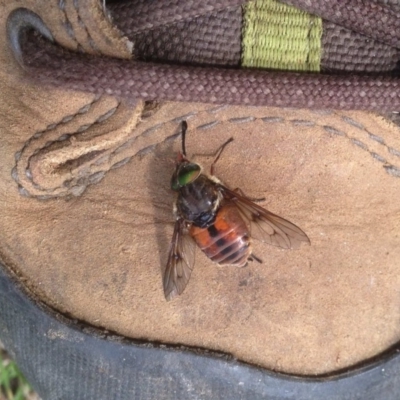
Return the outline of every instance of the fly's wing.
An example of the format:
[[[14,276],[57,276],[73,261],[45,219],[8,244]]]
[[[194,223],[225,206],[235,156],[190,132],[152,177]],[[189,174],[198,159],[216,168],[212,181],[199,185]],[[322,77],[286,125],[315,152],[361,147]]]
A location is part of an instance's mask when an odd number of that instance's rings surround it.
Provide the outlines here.
[[[196,245],[193,239],[189,235],[187,231],[186,225],[183,219],[178,219],[175,224],[174,231],[169,251],[167,263],[164,273],[163,280],[164,291],[165,297],[168,301],[181,294],[184,290],[190,278],[191,273],[194,266]]]
[[[306,234],[298,227],[292,223],[264,209],[256,204],[248,198],[234,191],[229,189],[222,185],[218,185],[225,199],[234,203],[237,207],[244,218],[250,222],[251,233],[251,237],[275,246],[288,249],[290,248],[294,249],[299,247],[302,242],[310,244],[310,241]]]

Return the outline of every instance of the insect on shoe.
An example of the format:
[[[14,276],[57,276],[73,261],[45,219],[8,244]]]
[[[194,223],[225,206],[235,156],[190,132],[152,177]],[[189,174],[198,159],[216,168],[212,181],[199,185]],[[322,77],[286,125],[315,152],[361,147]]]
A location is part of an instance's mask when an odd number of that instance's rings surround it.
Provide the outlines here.
[[[182,121],[182,150],[178,154],[176,168],[171,180],[171,189],[177,192],[177,198],[174,207],[174,213],[176,221],[163,276],[164,294],[168,301],[183,292],[190,278],[194,265],[196,244],[209,259],[220,265],[229,265],[239,267],[245,267],[250,259],[263,263],[252,251],[251,239],[255,238],[263,242],[279,247],[289,249],[297,248],[301,242],[310,243],[309,238],[301,229],[288,221],[264,209],[237,190],[231,190],[222,184],[213,174],[214,168],[224,149],[234,138],[229,139],[218,149],[210,170],[211,175],[207,176],[201,169],[200,165],[190,161],[187,157],[185,143],[187,127],[187,121]]]
[[[400,56],[400,4],[386,1],[259,0],[246,2],[233,0],[193,1],[0,0],[1,45],[0,50],[0,175],[0,339],[42,399],[291,399],[395,400],[400,396],[399,320],[400,254],[400,130],[396,111],[400,109],[400,86],[398,72]]]

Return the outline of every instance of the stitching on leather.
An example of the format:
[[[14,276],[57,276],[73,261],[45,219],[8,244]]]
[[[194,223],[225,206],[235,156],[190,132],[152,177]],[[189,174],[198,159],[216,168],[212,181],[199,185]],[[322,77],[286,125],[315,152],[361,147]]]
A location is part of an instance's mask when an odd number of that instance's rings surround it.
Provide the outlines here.
[[[202,125],[200,125],[196,128],[199,130],[205,130],[210,129],[214,127],[219,124],[220,124],[220,121],[213,121]]]
[[[398,157],[400,157],[400,151],[391,147],[388,147],[388,149],[389,153]]]
[[[351,137],[349,134],[330,125],[321,125],[311,120],[301,120],[295,119],[291,120],[287,120],[281,117],[275,116],[256,117],[252,116],[245,116],[243,117],[233,118],[226,120],[227,123],[240,124],[252,122],[258,119],[268,124],[280,123],[289,123],[295,126],[304,126],[308,127],[317,126],[324,130],[328,134],[345,138],[353,145],[369,154],[375,160],[383,164],[385,171],[390,175],[394,177],[400,178],[400,167],[390,164],[383,155],[369,149],[368,145],[359,139]],[[400,151],[385,144],[384,139],[377,135],[370,132],[360,123],[347,116],[342,116],[342,120],[352,126],[357,128],[366,134],[368,139],[384,146],[389,153],[400,158]],[[142,157],[150,153],[159,145],[176,139],[180,136],[180,132],[169,136],[157,145],[150,146],[142,150],[136,154]],[[192,129],[199,130],[204,130],[211,129],[223,122],[215,120],[208,123],[196,126]],[[191,113],[163,123],[156,126],[156,131],[167,123],[174,122],[179,122],[185,119],[188,115],[193,116]],[[226,106],[205,110],[207,113],[214,114],[226,108]],[[333,112],[327,109],[323,111],[316,111],[315,114],[324,115],[329,115]],[[155,131],[149,128],[149,134]]]
[[[247,116],[249,117],[243,117],[227,119],[229,120],[227,121],[235,124],[238,124],[252,122],[255,120],[256,120],[256,118],[251,116]]]
[[[347,117],[342,117],[343,121],[359,129],[365,133],[370,140],[375,142],[382,146],[388,153],[393,155],[400,158],[400,151],[386,144],[385,139],[380,136],[376,134],[372,133],[361,124]],[[384,167],[387,173],[391,175],[391,176],[400,177],[400,169],[393,165],[388,162],[385,157],[373,151],[369,150],[366,144],[356,139],[351,139],[354,144],[362,148],[368,152],[374,159],[384,164]]]
[[[90,123],[85,123],[76,128],[77,121],[71,127],[71,134],[61,134],[57,127],[72,120],[77,116],[89,112],[95,102],[102,100],[101,96],[84,106],[73,115],[66,116],[58,123],[49,125],[46,129],[37,133],[25,143],[24,148],[15,154],[16,164],[11,173],[12,177],[17,183],[20,194],[27,197],[33,197],[40,200],[58,197],[80,196],[88,186],[100,182],[108,171],[119,167],[127,163],[131,157],[114,156],[137,140],[137,137],[129,138],[136,131],[124,129],[125,124],[138,112],[138,108],[131,108],[120,102],[115,106],[110,108],[106,96],[95,112],[97,114],[106,106],[110,109],[100,115],[89,114],[87,118],[92,119]],[[100,132],[93,131],[86,137],[85,132],[95,125],[103,122],[113,116],[117,111],[118,113],[111,122],[112,131],[123,129],[116,136],[110,135],[111,131],[104,125]],[[34,160],[35,176],[46,182],[47,174],[52,180],[48,181],[48,185],[42,187],[32,180],[32,160]],[[33,145],[23,157],[26,148],[32,141],[40,138],[41,142]],[[58,147],[57,143],[69,139],[71,143],[66,143],[65,152],[63,146]],[[44,133],[50,134],[49,141],[45,143],[46,137],[42,137]],[[113,147],[125,140],[124,144],[113,151]],[[62,132],[68,131],[70,127],[61,127]],[[74,142],[78,145],[70,150],[69,145],[74,146]],[[148,113],[149,109],[143,108],[142,112]],[[53,146],[53,148],[46,151],[47,146]],[[68,158],[69,150],[72,157]],[[38,158],[32,158],[38,153]],[[88,147],[84,144],[88,140]],[[44,174],[40,173],[43,167]]]
[[[198,112],[192,112],[188,113],[179,117],[173,119],[171,122],[179,122],[177,123],[184,121],[182,120],[187,120],[198,114]]]
[[[65,21],[63,25],[67,34],[78,46],[78,50],[83,51],[83,47],[82,46],[77,39],[74,32],[73,24],[70,19],[65,9],[65,0],[59,0],[58,7],[65,17]],[[73,0],[72,4],[77,14],[78,23],[85,31],[87,35],[88,39],[88,43],[91,48],[95,53],[99,54],[100,52],[99,48],[95,45],[95,41],[92,37],[80,14],[80,9],[77,1]]]
[[[61,11],[65,18],[65,23],[64,21],[63,25],[68,36],[77,44],[79,44],[74,34],[74,32],[73,27],[65,10],[65,0],[59,0],[58,5],[59,10]]]
[[[346,123],[352,126],[362,130],[365,130],[365,127],[360,123],[347,116],[342,116],[341,119]]]
[[[330,126],[325,125],[321,127],[327,132],[327,133],[340,136],[346,136],[346,133],[343,132],[337,129]]]
[[[87,35],[89,44],[92,49],[96,54],[100,54],[101,52],[97,46],[96,47],[95,41],[92,37],[80,14],[80,8],[77,1],[73,0],[73,6],[77,13],[78,23],[85,31]]]
[[[367,144],[368,140],[384,147],[388,153],[400,158],[400,151],[387,145],[382,137],[370,132],[361,124],[346,116],[341,117],[342,121],[356,128],[365,135],[366,142],[350,135],[346,132],[331,125],[322,125],[308,119],[288,119],[277,116],[270,115],[263,117],[257,117],[249,115],[227,119],[223,121],[218,119],[195,126],[191,129],[203,131],[214,128],[222,123],[233,124],[245,124],[259,120],[267,124],[290,124],[294,126],[319,127],[328,135],[342,137],[361,150],[367,152],[373,159],[382,164],[388,174],[393,177],[400,178],[400,167],[389,163],[383,155],[370,149]],[[81,195],[88,185],[100,182],[108,171],[121,167],[136,157],[142,158],[154,152],[158,146],[178,139],[182,135],[178,126],[174,133],[158,143],[143,147],[134,154],[126,157],[110,165],[108,170],[99,171],[86,177],[84,186],[71,187],[71,193],[76,196]],[[111,152],[105,155],[107,159],[127,149],[138,139],[150,137],[168,124],[177,125],[184,120],[188,120],[201,113],[206,113],[213,115],[227,107],[212,108],[201,111],[188,113],[154,125],[128,140]],[[99,98],[83,107],[74,114],[66,116],[58,123],[50,125],[44,130],[36,133],[25,145],[23,149],[15,154],[16,165],[13,169],[11,174],[14,180],[18,183],[20,194],[24,196],[34,197],[40,199],[52,198],[52,195],[31,195],[27,189],[20,185],[17,169],[17,165],[26,146],[33,140],[54,129],[61,124],[68,122],[80,114],[88,112]],[[115,113],[117,106],[98,117],[92,124],[82,125],[73,135],[86,130],[90,127],[105,120]],[[67,140],[71,135],[64,134],[58,138],[58,141]],[[29,169],[25,171],[27,179],[32,180],[32,175]],[[105,161],[100,158],[94,161],[93,165],[98,165]]]
[[[384,139],[374,134],[370,133],[367,130],[369,138],[381,144],[385,144]]]
[[[387,173],[392,176],[399,178],[400,178],[400,168],[397,167],[392,165],[384,165],[384,167]]]
[[[77,116],[88,112],[96,102],[98,102],[100,98],[96,97],[92,102],[82,107],[75,113],[67,116],[63,118],[60,122],[48,125],[44,130],[36,132],[24,145],[22,149],[15,154],[16,160],[18,161],[21,155],[33,140],[40,138],[43,135],[53,130],[57,127],[66,123],[72,120]],[[67,135],[62,135],[63,140],[68,139]]]
[[[376,160],[382,163],[387,163],[385,158],[377,153],[370,150],[367,145],[358,139],[350,137],[347,133],[341,131],[331,126],[322,126],[327,133],[345,137],[353,144],[367,152]],[[288,122],[298,126],[299,124],[299,120],[290,120],[286,121],[285,119],[278,117],[269,117],[259,118],[251,116],[228,119],[226,122],[236,124],[247,123],[252,122],[258,119],[262,119],[265,122]],[[400,168],[389,164],[389,165],[384,166],[385,170],[392,176],[400,177]],[[180,122],[197,114],[198,113],[190,113],[167,122]],[[301,124],[304,126],[321,126],[312,121],[305,120],[301,120]],[[177,138],[180,137],[180,132],[167,137],[163,142],[168,142]],[[151,152],[149,151],[142,151],[146,149],[142,149],[141,157],[142,156]],[[194,127],[194,129],[204,129],[204,125]],[[162,127],[166,123],[157,125],[157,130]],[[220,123],[219,121],[214,121],[212,127]],[[357,123],[365,132],[371,134],[361,126],[363,125]],[[394,174],[395,169],[399,171],[399,174]],[[398,154],[400,158],[400,151],[394,149]],[[155,149],[156,145],[149,146]],[[153,129],[151,133],[156,132]],[[143,132],[142,134],[137,137],[143,136]],[[210,110],[209,112],[215,112]]]
[[[18,165],[22,155],[30,145],[34,141],[46,134],[51,134],[56,128],[69,122],[76,118],[77,116],[88,113],[95,104],[102,98],[97,96],[91,102],[82,107],[73,114],[66,116],[57,123],[48,125],[44,130],[36,132],[32,137],[28,139],[21,150],[15,153],[15,159],[16,163],[12,170],[11,175],[18,185],[18,189],[21,195],[29,197],[36,197],[42,199],[53,197],[44,195],[40,196],[31,195],[28,190],[21,185],[21,181],[18,174]],[[34,187],[40,190],[45,190],[32,181],[32,174],[29,168],[30,159],[40,151],[56,142],[61,142],[70,138],[78,133],[82,133],[90,127],[97,123],[104,121],[106,115],[109,117],[115,113],[117,107],[115,107],[106,113],[100,116],[91,124],[86,124],[82,126],[76,131],[74,133],[62,135],[55,140],[47,142],[45,146],[35,150],[28,158],[25,168],[25,175],[28,180],[31,181]],[[98,179],[98,176],[90,178],[90,175],[88,179],[94,181]]]
[[[303,120],[293,119],[295,120],[291,120],[291,123],[296,126],[303,126],[312,127],[316,125],[314,121]]]

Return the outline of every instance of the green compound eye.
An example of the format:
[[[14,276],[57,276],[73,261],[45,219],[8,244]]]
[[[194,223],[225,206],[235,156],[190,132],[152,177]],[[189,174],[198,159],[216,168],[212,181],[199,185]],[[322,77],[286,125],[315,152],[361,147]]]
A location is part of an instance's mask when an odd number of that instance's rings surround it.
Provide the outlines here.
[[[171,181],[171,188],[174,190],[178,190],[182,187],[194,181],[200,175],[201,169],[199,165],[194,163],[185,163],[187,164],[182,164],[174,174]]]

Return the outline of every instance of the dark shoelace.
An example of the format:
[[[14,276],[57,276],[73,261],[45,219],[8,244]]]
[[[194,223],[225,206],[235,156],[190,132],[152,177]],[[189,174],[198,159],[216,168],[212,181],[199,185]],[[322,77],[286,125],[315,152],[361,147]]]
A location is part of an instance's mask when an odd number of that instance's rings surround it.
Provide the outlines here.
[[[221,66],[215,67],[129,60],[75,53],[61,48],[42,38],[30,35],[28,40],[22,40],[21,54],[14,42],[15,53],[19,55],[29,76],[46,84],[100,94],[106,93],[135,102],[139,99],[148,100],[163,100],[261,106],[350,109],[392,111],[400,108],[400,79],[391,73],[373,74],[334,74],[281,72]],[[400,14],[395,8],[389,8],[378,3],[359,0],[290,0],[285,2],[314,13],[324,18],[396,48],[400,48]],[[160,0],[149,3],[142,0],[122,5],[109,5],[110,11],[117,26],[129,37],[180,21],[185,22],[198,17],[210,15],[236,7],[244,1],[202,0],[197,1],[171,0]],[[14,38],[19,36],[16,32],[24,26],[21,22],[27,20],[26,25],[33,25],[43,33],[47,33],[38,21],[34,22],[17,11],[19,23],[9,22],[9,32],[14,32]]]

